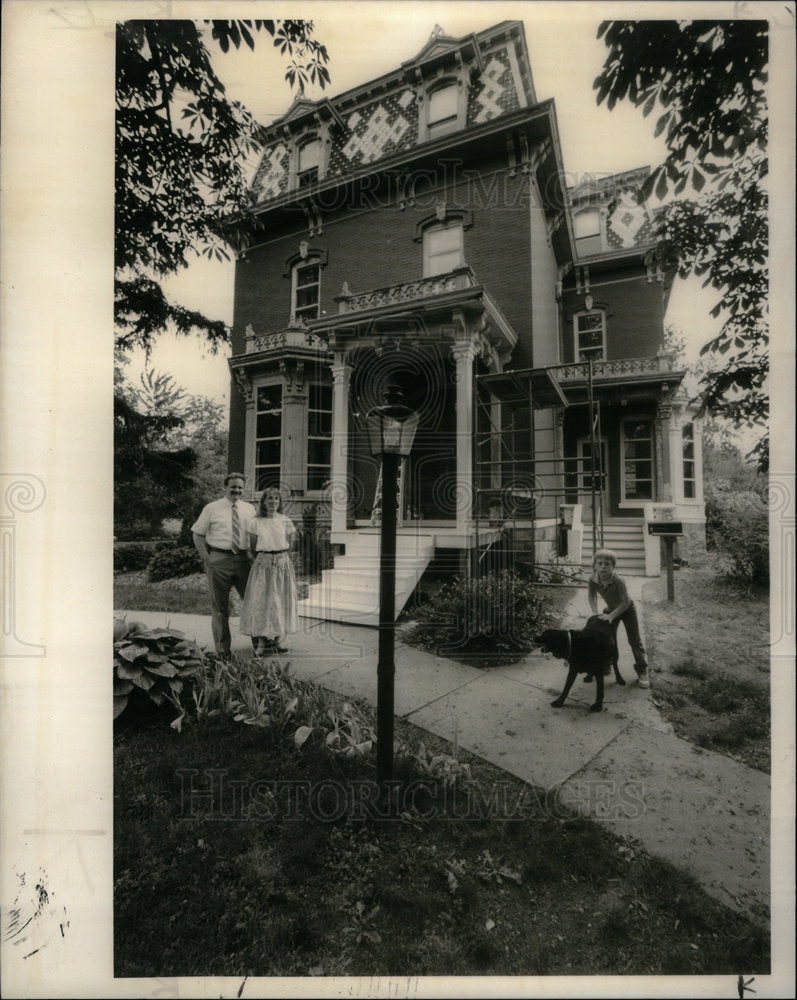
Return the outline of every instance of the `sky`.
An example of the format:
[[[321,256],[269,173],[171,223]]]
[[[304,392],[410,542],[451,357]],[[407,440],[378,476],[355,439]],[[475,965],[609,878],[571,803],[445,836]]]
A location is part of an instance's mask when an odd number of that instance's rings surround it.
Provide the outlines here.
[[[554,99],[568,184],[585,172],[616,172],[659,163],[666,153],[661,139],[653,139],[655,116],[647,119],[627,101],[611,110],[596,104],[592,85],[604,62],[607,46],[596,37],[599,23],[609,12],[605,4],[467,2],[445,3],[400,1],[393,3],[365,3],[347,12],[345,4],[328,4],[314,9],[315,34],[329,49],[331,84],[324,90],[307,91],[311,98],[338,94],[394,69],[423,48],[437,23],[449,35],[460,36],[506,20],[523,20],[538,100]],[[230,95],[242,101],[264,125],[285,113],[296,95],[284,80],[284,65],[266,34],[256,35],[254,53],[247,48],[225,54],[212,46],[214,64]],[[225,355],[211,355],[198,336],[187,340],[167,335],[160,339],[149,362],[155,370],[170,372],[189,393],[205,394],[229,405],[229,378]],[[169,294],[185,305],[232,324],[233,265],[199,261],[166,286]],[[675,283],[666,320],[684,333],[692,359],[716,326],[707,314],[716,299],[692,283]],[[135,377],[144,365],[140,354],[128,368],[128,375]]]

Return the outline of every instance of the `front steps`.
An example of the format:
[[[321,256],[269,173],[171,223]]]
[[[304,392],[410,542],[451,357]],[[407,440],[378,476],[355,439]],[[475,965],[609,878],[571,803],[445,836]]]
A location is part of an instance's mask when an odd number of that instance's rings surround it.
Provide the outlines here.
[[[642,520],[618,518],[604,521],[604,538],[602,547],[613,550],[617,557],[617,573],[621,576],[645,576],[644,524]],[[582,523],[583,534],[582,539],[582,566],[591,569],[593,556],[592,524]],[[597,546],[601,547],[599,538]]]
[[[345,544],[345,555],[335,557],[334,568],[322,571],[322,582],[310,585],[308,596],[297,603],[299,616],[364,625],[379,626],[379,579],[380,533],[378,528],[347,531],[334,539]],[[435,550],[435,535],[420,533],[414,529],[399,529],[396,541],[396,617],[401,612],[432,558]]]

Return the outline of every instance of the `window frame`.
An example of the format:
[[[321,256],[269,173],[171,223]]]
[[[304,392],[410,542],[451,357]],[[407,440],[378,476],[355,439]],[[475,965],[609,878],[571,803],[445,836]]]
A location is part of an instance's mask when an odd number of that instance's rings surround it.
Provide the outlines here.
[[[321,296],[321,272],[323,265],[322,261],[315,256],[308,256],[308,258],[294,263],[291,267],[291,287],[290,320],[291,324],[295,324],[300,319],[316,319],[320,316]],[[315,311],[314,315],[307,315],[309,306],[305,305],[299,306],[297,302],[299,291],[307,289],[314,286],[316,290]],[[316,268],[317,276],[315,281],[301,286],[299,284],[299,275],[301,271],[311,269]]]
[[[607,360],[607,333],[606,310],[600,307],[595,307],[589,310],[580,310],[573,314],[573,331],[574,359],[576,363],[586,361],[588,357],[582,357],[579,342],[579,335],[590,331],[579,331],[579,319],[595,315],[601,317],[601,335],[600,356],[592,356],[592,361],[602,361]],[[584,350],[595,350],[595,348],[585,348]]]
[[[690,421],[683,425],[681,438],[682,446],[682,495],[685,500],[697,500],[697,474],[695,444],[694,423]],[[691,465],[691,475],[687,475],[687,465]],[[687,448],[691,448],[691,454],[687,457]],[[691,484],[691,494],[688,490],[687,484]]]
[[[253,386],[254,405],[253,446],[253,475],[254,489],[259,492],[272,485],[279,485],[282,480],[282,465],[284,454],[283,442],[284,416],[284,382],[279,376],[261,379]],[[258,463],[258,445],[262,442],[277,441],[279,446],[279,463]],[[264,414],[272,415],[276,413],[279,417],[279,433],[275,435],[268,435],[260,436],[258,432],[258,417]],[[279,388],[279,407],[273,407],[261,409],[259,397],[261,391],[275,388]],[[260,474],[261,470],[277,468],[277,479],[275,484],[268,481],[261,482]]]
[[[310,486],[310,473],[311,465],[314,469],[327,468],[329,473],[325,477],[328,482],[331,476],[333,416],[334,412],[334,383],[315,378],[308,381],[307,400],[307,415],[305,449],[305,489],[307,493],[318,494],[323,492],[324,486]],[[328,461],[324,463],[311,462],[310,446],[312,441],[322,441],[326,443],[328,455]],[[329,434],[312,433],[311,427],[312,421],[310,416],[314,414],[329,414]],[[329,389],[329,408],[313,407],[313,388],[322,390]]]
[[[620,507],[640,507],[655,501],[656,481],[655,426],[653,417],[644,415],[630,416],[622,418],[620,425]],[[626,462],[648,462],[650,467],[650,477],[639,479],[635,476],[636,481],[650,482],[650,497],[627,497],[626,468]],[[647,440],[650,444],[650,458],[627,458],[626,453],[626,444],[630,441]],[[631,424],[641,424],[646,423],[649,428],[649,437],[629,439],[626,433],[626,428]]]
[[[463,219],[459,218],[452,219],[428,225],[423,230],[422,237],[423,259],[423,277],[428,278],[450,273],[460,267],[465,266],[464,240],[465,225]],[[434,235],[443,232],[459,233],[458,246],[453,249],[447,249],[441,252],[431,253],[429,244]],[[431,270],[431,261],[436,258],[449,255],[453,253],[457,255],[457,263],[444,270]]]
[[[459,82],[455,79],[448,78],[437,83],[427,91],[426,110],[426,133],[429,140],[445,135],[457,130],[460,126],[459,92],[460,88]],[[453,112],[437,118],[432,119],[433,106],[436,96],[447,93],[452,95]]]

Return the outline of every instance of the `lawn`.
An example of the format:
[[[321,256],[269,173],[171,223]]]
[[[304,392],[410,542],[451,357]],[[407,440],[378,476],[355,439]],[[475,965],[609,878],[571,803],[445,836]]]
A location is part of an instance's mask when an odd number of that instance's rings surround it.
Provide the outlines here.
[[[350,752],[342,719],[359,719],[356,741],[372,735],[373,711],[293,679],[274,663],[270,666],[269,725],[246,725],[226,713],[210,714],[208,699],[201,719],[187,717],[179,733],[169,726],[170,712],[125,713],[117,719],[114,743],[115,976],[445,975],[734,974],[740,967],[758,975],[769,972],[769,938],[765,926],[714,901],[691,878],[645,852],[633,841],[621,840],[494,767],[396,719],[396,737],[404,749],[396,762],[397,791],[392,808],[376,800],[372,752]],[[229,669],[248,679],[258,667],[239,660]],[[316,725],[304,742],[295,738],[303,722]],[[228,669],[207,661],[202,677]],[[235,714],[253,719],[239,704]]]
[[[401,806],[375,801],[371,709],[281,675],[278,664],[269,666],[268,725],[250,690],[243,705],[228,692],[224,712],[211,679],[219,665],[207,660],[199,679],[215,698],[186,716],[180,733],[170,726],[173,710],[125,713],[116,721],[114,743],[115,976],[636,975],[735,974],[741,968],[762,976],[770,971],[768,914],[742,915],[719,904],[685,873],[649,855],[634,841],[620,839],[496,768],[397,718],[395,736],[404,749],[396,764]],[[766,596],[740,592],[705,569],[681,569],[676,577],[676,603],[670,606],[652,586],[642,602],[653,671],[652,694],[680,734],[757,766],[768,765],[768,665]],[[149,584],[143,574],[123,574],[116,579],[115,607],[208,613],[204,576]],[[233,672],[251,680],[262,667],[236,660]],[[303,742],[294,736],[301,725],[314,728]],[[357,734],[341,722],[358,718]],[[739,630],[748,642],[739,656]]]
[[[661,581],[646,583],[643,602],[643,617],[652,670],[652,695],[662,715],[672,723],[676,734],[702,747],[720,752],[760,770],[770,773],[770,673],[769,590],[745,588],[719,575],[712,560],[700,567],[682,567],[674,576],[674,603],[663,600]]]

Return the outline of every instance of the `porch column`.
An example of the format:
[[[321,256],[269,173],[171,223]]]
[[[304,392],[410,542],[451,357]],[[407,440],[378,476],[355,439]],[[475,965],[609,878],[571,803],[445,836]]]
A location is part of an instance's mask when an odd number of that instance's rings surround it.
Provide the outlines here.
[[[346,530],[348,518],[348,422],[350,385],[352,366],[339,359],[330,365],[333,378],[333,415],[332,426],[330,499],[331,505],[331,531],[337,532]]]
[[[670,494],[664,499],[679,501],[684,499],[683,464],[682,421],[674,419],[672,415],[664,422],[669,443]]]
[[[662,401],[659,406],[654,422],[654,431],[658,488],[655,492],[654,499],[671,502],[673,498],[674,481],[671,466],[670,428],[672,411],[671,405]]]
[[[473,500],[473,464],[472,460],[473,438],[473,362],[478,352],[475,344],[471,341],[455,343],[450,350],[456,366],[455,374],[456,394],[456,524],[458,533],[468,535],[472,522]]]

